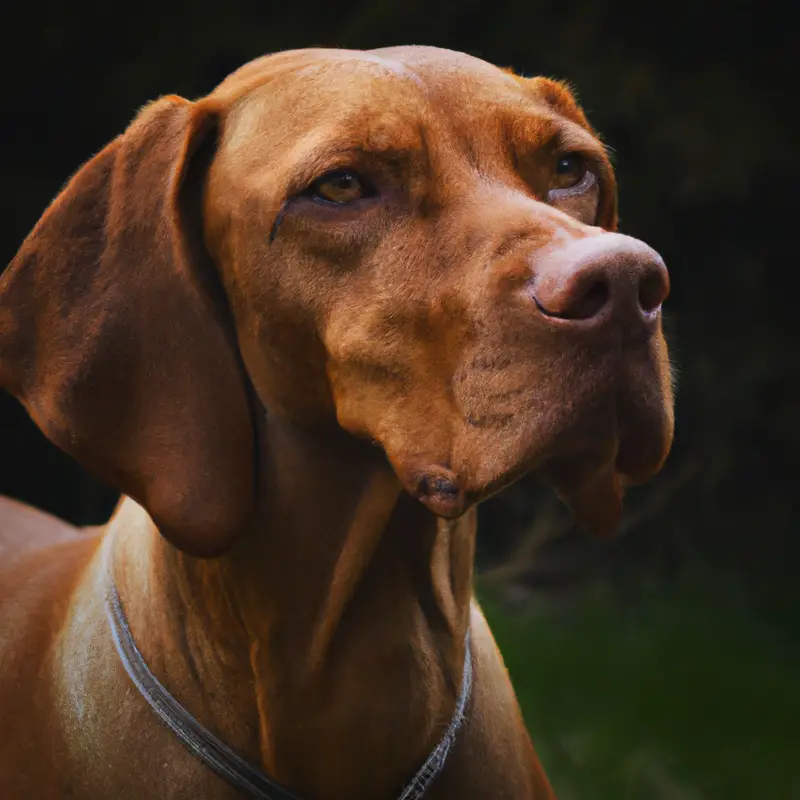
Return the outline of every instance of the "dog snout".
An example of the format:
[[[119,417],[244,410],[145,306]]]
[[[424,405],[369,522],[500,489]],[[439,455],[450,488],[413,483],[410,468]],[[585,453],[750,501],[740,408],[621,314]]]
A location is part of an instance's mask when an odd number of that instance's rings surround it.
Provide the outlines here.
[[[534,268],[532,295],[537,308],[543,318],[557,324],[590,325],[620,322],[652,323],[658,318],[662,304],[669,294],[670,285],[668,272],[660,255],[643,242],[621,234],[607,233],[573,242],[538,259]]]

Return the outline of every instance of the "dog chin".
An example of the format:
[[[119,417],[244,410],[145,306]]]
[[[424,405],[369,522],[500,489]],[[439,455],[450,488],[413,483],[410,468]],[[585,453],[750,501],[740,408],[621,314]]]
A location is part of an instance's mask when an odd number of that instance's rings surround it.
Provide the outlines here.
[[[618,526],[622,513],[625,491],[628,486],[641,482],[657,472],[664,458],[659,458],[657,463],[645,463],[630,451],[624,457],[637,464],[637,471],[633,473],[624,468],[621,458],[622,451],[617,441],[607,440],[605,446],[574,452],[567,456],[555,456],[545,460],[533,459],[504,471],[493,480],[481,485],[470,482],[463,474],[439,465],[432,465],[424,470],[395,469],[407,493],[415,497],[434,514],[445,519],[454,519],[464,514],[469,508],[501,491],[526,474],[534,473],[554,490],[567,507],[580,527],[591,535],[606,537],[612,535]],[[653,451],[651,445],[645,451]]]
[[[558,404],[544,405],[555,410],[549,415],[519,415],[505,428],[479,427],[466,423],[452,433],[452,438],[427,447],[428,442],[408,436],[398,440],[403,446],[383,447],[404,489],[436,515],[450,520],[459,517],[471,507],[506,488],[527,473],[535,473],[558,494],[581,527],[591,534],[607,536],[614,532],[620,520],[626,487],[646,481],[659,471],[670,448],[672,436],[671,400],[655,388],[639,397],[618,392],[620,384],[611,380],[608,392],[573,393],[587,402],[577,403],[566,416]]]

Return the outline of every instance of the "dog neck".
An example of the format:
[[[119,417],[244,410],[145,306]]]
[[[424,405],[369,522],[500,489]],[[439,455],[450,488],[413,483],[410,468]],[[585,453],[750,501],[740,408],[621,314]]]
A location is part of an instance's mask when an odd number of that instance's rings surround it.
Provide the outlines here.
[[[127,604],[133,633],[147,661],[174,696],[207,726],[290,788],[307,797],[391,796],[423,761],[453,712],[461,681],[470,608],[475,522],[474,511],[454,523],[439,520],[402,490],[381,451],[338,431],[321,434],[273,420],[261,431],[259,504],[253,523],[226,557],[204,562],[175,551],[151,527],[144,538],[129,525],[117,525],[115,572],[123,604],[127,595],[137,600]],[[127,552],[147,546],[146,558]]]

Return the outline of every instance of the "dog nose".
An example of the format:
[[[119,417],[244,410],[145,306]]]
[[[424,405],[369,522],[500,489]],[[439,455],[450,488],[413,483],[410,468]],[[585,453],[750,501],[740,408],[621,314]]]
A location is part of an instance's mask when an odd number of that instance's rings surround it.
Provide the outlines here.
[[[535,266],[533,282],[533,297],[539,311],[546,319],[568,321],[589,321],[620,320],[649,322],[657,318],[660,309],[670,290],[669,276],[665,264],[657,252],[639,240],[621,234],[605,233],[598,236],[578,240],[538,260]]]

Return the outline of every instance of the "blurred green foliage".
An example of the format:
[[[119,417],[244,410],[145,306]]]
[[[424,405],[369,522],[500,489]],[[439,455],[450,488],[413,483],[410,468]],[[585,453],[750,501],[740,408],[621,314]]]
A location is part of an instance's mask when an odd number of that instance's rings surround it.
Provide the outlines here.
[[[800,649],[750,611],[735,584],[697,572],[667,592],[648,591],[635,605],[621,603],[604,589],[585,590],[570,608],[556,608],[542,600],[523,611],[510,609],[495,598],[485,597],[483,605],[505,659],[539,753],[561,800],[787,800],[799,797],[800,709]]]

